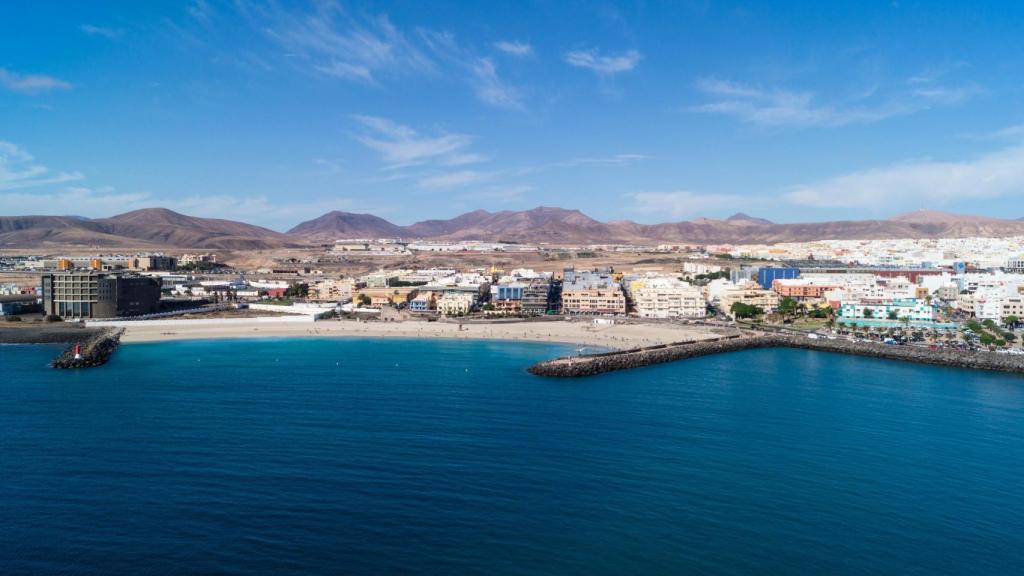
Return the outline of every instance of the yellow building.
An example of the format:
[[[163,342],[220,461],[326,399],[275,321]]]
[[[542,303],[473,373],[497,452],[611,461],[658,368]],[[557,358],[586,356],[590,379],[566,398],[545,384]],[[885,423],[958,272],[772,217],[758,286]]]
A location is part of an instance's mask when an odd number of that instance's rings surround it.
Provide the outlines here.
[[[734,303],[741,303],[760,307],[765,313],[774,311],[778,306],[780,299],[777,293],[773,291],[760,288],[754,281],[744,286],[728,289],[722,292],[719,297],[719,305],[722,311],[732,316],[731,308]]]

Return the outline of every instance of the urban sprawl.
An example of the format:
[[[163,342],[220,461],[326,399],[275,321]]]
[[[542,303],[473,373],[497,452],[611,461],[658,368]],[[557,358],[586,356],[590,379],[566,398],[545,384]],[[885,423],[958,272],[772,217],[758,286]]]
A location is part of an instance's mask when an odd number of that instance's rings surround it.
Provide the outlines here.
[[[10,321],[32,318],[44,320],[141,320],[200,314],[229,314],[236,311],[294,314],[316,319],[353,316],[381,320],[564,316],[594,316],[596,322],[614,323],[616,318],[693,321],[724,320],[752,325],[782,325],[800,329],[858,334],[896,344],[925,341],[933,345],[1002,348],[1015,353],[1015,329],[1024,313],[1024,238],[966,238],[962,239],[831,241],[771,245],[663,246],[590,246],[556,249],[561,254],[635,253],[635,265],[587,267],[584,256],[545,269],[488,267],[403,269],[389,264],[391,258],[418,253],[448,254],[455,263],[461,253],[542,252],[556,250],[545,246],[478,242],[440,243],[387,240],[344,240],[324,248],[326,257],[357,257],[378,262],[375,271],[344,275],[317,267],[331,258],[292,259],[279,267],[239,270],[219,261],[216,254],[157,254],[65,256],[11,256],[0,258],[3,274],[33,280],[9,281],[0,276],[0,314]],[[671,256],[659,270],[645,270],[643,255]]]

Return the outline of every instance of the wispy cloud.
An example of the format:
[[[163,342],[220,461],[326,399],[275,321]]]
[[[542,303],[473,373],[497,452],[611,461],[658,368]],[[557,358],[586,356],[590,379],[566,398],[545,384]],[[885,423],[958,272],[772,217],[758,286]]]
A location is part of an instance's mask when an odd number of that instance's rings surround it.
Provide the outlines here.
[[[1024,196],[1024,146],[1018,145],[986,154],[964,161],[952,161],[920,160],[850,172],[814,183],[795,187],[784,194],[786,200],[796,205],[829,208],[862,208],[871,209],[884,206],[887,211],[896,208],[915,208],[924,205],[942,205],[965,200],[1017,196]]]
[[[101,37],[113,40],[121,37],[124,31],[121,29],[99,26],[88,24],[82,24],[79,28],[82,32],[90,36],[94,36]]]
[[[494,173],[468,170],[443,173],[440,173],[423,177],[418,180],[418,185],[422,188],[429,190],[440,190],[461,187],[477,183],[488,180],[494,177]]]
[[[596,49],[576,50],[568,52],[564,55],[565,62],[573,66],[588,69],[602,76],[611,76],[634,69],[639,63],[642,58],[641,54],[635,50],[629,50],[623,53],[615,55],[603,55]]]
[[[513,85],[500,75],[496,63],[492,58],[479,56],[478,52],[460,44],[452,33],[420,29],[419,37],[432,56],[451,73],[459,77],[464,77],[479,100],[488,105],[500,108],[520,110],[525,108],[523,90]]]
[[[69,89],[73,86],[69,83],[51,76],[30,74],[26,75],[16,73],[0,67],[0,85],[12,91],[27,93],[38,93],[61,89]]]
[[[634,164],[649,159],[649,156],[633,153],[623,153],[602,157],[581,157],[530,166],[521,167],[513,170],[514,174],[523,175],[536,173],[554,169],[571,168],[583,166],[625,166]]]
[[[872,89],[834,103],[823,103],[818,95],[813,92],[761,87],[714,78],[702,78],[697,81],[696,88],[711,98],[710,102],[690,107],[689,111],[696,113],[727,115],[752,124],[767,126],[840,126],[871,123],[940,106],[951,106],[967,100],[979,91],[976,85],[940,86],[923,80],[912,83],[911,89],[899,89],[886,94],[877,94],[877,90]]]
[[[193,0],[186,8],[188,15],[195,20],[203,24],[208,24],[213,17],[214,13],[213,9],[206,0]]]
[[[380,154],[385,162],[392,168],[420,165],[432,162],[449,165],[466,164],[483,158],[467,152],[466,148],[472,143],[472,137],[462,134],[442,134],[435,136],[424,136],[412,128],[397,123],[387,118],[359,115],[354,118],[365,128],[364,132],[355,136],[359,142]]]
[[[437,65],[384,15],[362,18],[350,15],[335,2],[322,2],[311,12],[298,14],[274,8],[262,12],[260,27],[268,36],[290,53],[309,63],[313,69],[323,74],[366,83],[375,83],[380,75],[421,74],[434,72]]]
[[[471,67],[474,80],[473,84],[476,95],[482,101],[493,106],[504,108],[520,109],[523,107],[521,92],[507,83],[498,75],[496,66],[490,58],[479,58]]]
[[[82,174],[78,172],[56,172],[37,162],[34,157],[18,146],[12,143],[0,141],[0,190],[21,189],[62,183],[82,179]]]
[[[516,41],[499,41],[494,43],[494,48],[502,52],[513,56],[524,57],[532,55],[534,51],[532,45],[526,42]]]
[[[652,191],[631,193],[626,195],[632,202],[627,208],[634,213],[676,218],[702,216],[725,210],[735,210],[737,206],[748,206],[757,200],[749,197],[727,194],[711,194],[681,190],[679,191]]]
[[[56,211],[65,214],[69,212],[76,216],[95,217],[104,217],[142,207],[151,196],[147,193],[118,193],[113,187],[103,187],[93,188],[77,186],[41,192],[16,190],[8,192],[0,190],[0,206],[5,214],[52,214]]]

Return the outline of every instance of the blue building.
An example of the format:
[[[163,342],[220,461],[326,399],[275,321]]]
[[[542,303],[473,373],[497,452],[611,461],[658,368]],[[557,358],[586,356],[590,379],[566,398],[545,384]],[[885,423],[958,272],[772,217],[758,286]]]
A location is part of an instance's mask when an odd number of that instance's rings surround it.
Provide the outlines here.
[[[522,300],[524,291],[527,285],[519,283],[514,284],[500,284],[492,285],[491,290],[491,294],[492,300]]]
[[[771,289],[775,279],[795,279],[800,277],[800,268],[786,268],[762,268],[758,270],[758,284],[765,289]]]
[[[425,313],[431,311],[430,304],[430,298],[417,296],[419,297],[414,298],[408,302],[408,310],[415,313]]]

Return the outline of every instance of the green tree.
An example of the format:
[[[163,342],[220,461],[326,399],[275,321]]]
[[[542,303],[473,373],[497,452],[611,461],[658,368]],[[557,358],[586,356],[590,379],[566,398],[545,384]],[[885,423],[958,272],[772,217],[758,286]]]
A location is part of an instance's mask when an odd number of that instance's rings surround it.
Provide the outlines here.
[[[763,310],[761,307],[740,302],[735,302],[730,308],[730,312],[737,318],[753,318],[763,314]]]
[[[778,307],[779,312],[781,313],[784,319],[795,314],[798,310],[799,304],[793,297],[785,297],[780,300]]]
[[[1018,317],[1014,315],[1009,315],[1002,319],[1003,325],[1008,326],[1012,326],[1016,325],[1019,321]]]
[[[869,319],[875,318],[874,317],[874,310],[871,308],[866,308],[864,311],[864,318]]]
[[[894,310],[890,310],[892,311],[889,311],[887,316],[888,320],[896,320],[898,319],[898,315],[896,311]]]

